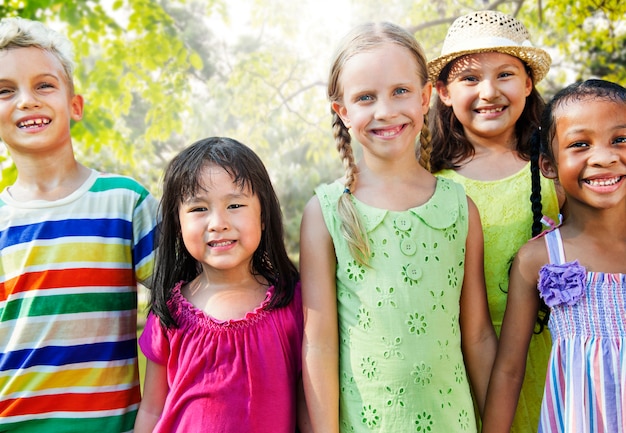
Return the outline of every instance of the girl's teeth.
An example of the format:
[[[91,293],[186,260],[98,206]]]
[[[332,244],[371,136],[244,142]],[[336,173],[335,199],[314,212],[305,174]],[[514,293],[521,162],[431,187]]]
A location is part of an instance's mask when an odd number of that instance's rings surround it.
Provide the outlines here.
[[[379,136],[385,137],[389,137],[394,135],[398,133],[401,129],[402,128],[394,128],[392,129],[378,130],[377,133]]]
[[[593,180],[586,180],[587,183],[592,186],[610,186],[616,184],[621,178],[622,177],[619,177],[611,179]]]
[[[500,107],[500,108],[485,110],[479,110],[480,113],[494,113],[501,112],[503,109],[503,107]]]

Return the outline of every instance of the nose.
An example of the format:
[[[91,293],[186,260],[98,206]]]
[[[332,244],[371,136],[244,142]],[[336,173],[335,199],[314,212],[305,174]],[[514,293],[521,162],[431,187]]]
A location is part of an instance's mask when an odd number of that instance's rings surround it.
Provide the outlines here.
[[[615,163],[619,160],[619,156],[617,150],[611,145],[592,146],[591,153],[589,160],[590,165],[602,167],[609,166]]]
[[[215,210],[211,214],[208,221],[207,230],[211,232],[222,232],[228,230],[229,226],[227,215],[225,211],[221,211]]]
[[[376,103],[375,119],[380,120],[394,118],[397,114],[397,109],[393,101],[389,98],[379,98]]]
[[[499,92],[497,87],[492,80],[487,79],[480,81],[479,88],[479,95],[481,99],[486,100],[490,100],[498,96]]]
[[[37,97],[32,91],[20,91],[17,104],[19,110],[26,110],[34,108],[37,108],[41,106],[41,102]]]

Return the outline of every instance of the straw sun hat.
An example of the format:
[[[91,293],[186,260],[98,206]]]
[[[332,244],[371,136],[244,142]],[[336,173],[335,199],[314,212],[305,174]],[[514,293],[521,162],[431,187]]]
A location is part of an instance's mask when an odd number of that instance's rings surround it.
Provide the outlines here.
[[[528,65],[532,71],[533,79],[535,84],[542,80],[550,68],[551,58],[546,51],[532,46],[529,33],[523,24],[515,18],[497,11],[487,10],[474,12],[457,18],[449,28],[442,48],[441,55],[428,63],[429,78],[435,84],[443,68],[452,61],[468,54],[488,52],[496,52],[508,54],[518,58]]]

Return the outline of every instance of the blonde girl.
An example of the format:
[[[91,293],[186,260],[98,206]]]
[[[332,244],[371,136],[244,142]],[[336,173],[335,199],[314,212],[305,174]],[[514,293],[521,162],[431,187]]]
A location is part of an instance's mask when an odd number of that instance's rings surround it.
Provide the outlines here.
[[[318,187],[304,211],[301,229],[301,272],[305,320],[303,351],[303,375],[306,397],[314,432],[420,431],[476,431],[469,379],[482,407],[496,343],[488,312],[483,277],[482,233],[478,213],[459,185],[444,179],[438,180],[428,172],[429,134],[425,119],[430,102],[431,86],[422,49],[409,32],[391,23],[370,23],[357,27],[345,37],[332,63],[328,88],[335,140],[346,172],[345,177]],[[351,141],[352,136],[362,144],[363,158],[355,162]]]

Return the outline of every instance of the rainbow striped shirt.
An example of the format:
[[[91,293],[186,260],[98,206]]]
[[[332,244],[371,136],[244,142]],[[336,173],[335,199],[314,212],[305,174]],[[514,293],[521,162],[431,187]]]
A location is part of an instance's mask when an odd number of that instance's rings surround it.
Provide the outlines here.
[[[94,172],[77,191],[58,201],[16,202],[6,190],[0,196],[0,432],[10,431],[46,433],[81,432],[115,433],[132,431],[140,396],[136,342],[137,282],[149,284],[154,258],[157,204],[155,198],[133,179],[116,175],[106,175]]]

